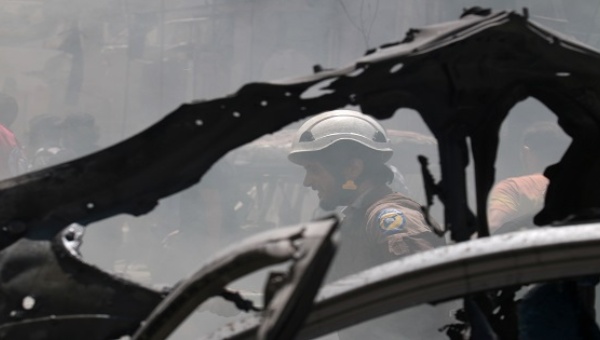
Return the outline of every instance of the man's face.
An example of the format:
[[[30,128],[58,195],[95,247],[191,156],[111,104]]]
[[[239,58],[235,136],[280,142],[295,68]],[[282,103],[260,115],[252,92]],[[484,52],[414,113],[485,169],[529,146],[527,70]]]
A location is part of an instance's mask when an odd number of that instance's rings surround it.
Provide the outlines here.
[[[318,193],[320,207],[325,210],[333,210],[340,204],[339,199],[339,191],[341,190],[333,174],[329,171],[318,161],[307,161],[302,164],[306,172],[303,184],[305,187],[309,187]]]

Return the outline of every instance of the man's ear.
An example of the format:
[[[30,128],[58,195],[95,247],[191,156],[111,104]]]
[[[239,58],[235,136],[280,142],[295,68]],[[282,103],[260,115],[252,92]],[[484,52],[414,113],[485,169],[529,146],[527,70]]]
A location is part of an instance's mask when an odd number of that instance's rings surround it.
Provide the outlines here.
[[[353,158],[347,167],[346,167],[344,175],[347,180],[356,180],[364,171],[364,161],[361,159],[357,158]]]

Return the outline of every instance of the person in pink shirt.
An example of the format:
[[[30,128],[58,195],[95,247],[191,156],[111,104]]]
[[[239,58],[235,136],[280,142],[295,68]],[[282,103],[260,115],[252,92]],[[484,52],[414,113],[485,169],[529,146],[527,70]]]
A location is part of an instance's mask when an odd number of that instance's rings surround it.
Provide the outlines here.
[[[0,179],[4,179],[23,173],[26,169],[26,163],[23,151],[14,133],[9,129],[10,127],[16,119],[18,112],[18,105],[16,101],[12,96],[0,92]]]
[[[523,139],[523,146],[521,152],[521,159],[527,175],[505,179],[496,184],[490,193],[488,203],[488,220],[491,233],[503,233],[533,226],[533,216],[543,208],[545,194],[549,182],[542,172],[545,167],[557,161],[563,152],[568,139],[562,131],[555,123],[547,122],[538,122],[525,131]]]

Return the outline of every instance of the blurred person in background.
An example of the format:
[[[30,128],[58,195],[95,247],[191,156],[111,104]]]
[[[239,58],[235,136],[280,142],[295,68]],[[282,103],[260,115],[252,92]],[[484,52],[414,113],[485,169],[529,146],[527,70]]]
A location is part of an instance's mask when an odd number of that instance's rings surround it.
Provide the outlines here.
[[[504,179],[491,190],[488,206],[488,217],[491,232],[497,234],[533,227],[533,217],[543,207],[546,190],[550,181],[542,174],[544,168],[558,161],[569,143],[569,139],[555,122],[542,121],[533,124],[525,130],[522,141],[521,160],[526,175]],[[599,339],[600,331],[595,321],[595,291],[600,278],[596,275],[552,282],[539,283],[529,286],[517,304],[517,317],[519,321],[518,338],[523,340],[544,339]]]
[[[30,170],[36,170],[57,164],[59,161],[58,155],[61,150],[61,119],[57,116],[45,114],[33,118],[29,121],[28,140],[26,151],[28,156]]]
[[[27,164],[25,155],[16,137],[10,128],[16,119],[18,114],[18,104],[14,97],[0,92],[0,179],[5,179],[23,173],[27,170]]]
[[[29,169],[36,170],[45,167],[69,161],[81,157],[99,150],[100,148],[97,144],[99,137],[99,130],[92,115],[86,113],[68,114],[62,119],[57,116],[49,115],[41,115],[30,120],[29,125],[29,142],[27,146],[30,162]]]
[[[542,209],[546,191],[549,181],[542,173],[545,167],[559,160],[569,140],[555,122],[536,122],[524,132],[521,153],[521,161],[526,175],[504,179],[495,185],[490,193],[488,201],[488,220],[491,233],[501,233],[514,231],[520,228],[533,226],[533,216]]]
[[[62,149],[59,154],[61,161],[67,161],[84,156],[99,150],[101,148],[97,145],[99,138],[99,129],[96,124],[95,119],[92,115],[85,113],[79,113],[75,114],[71,114],[65,117],[60,125],[61,134],[61,143]]]

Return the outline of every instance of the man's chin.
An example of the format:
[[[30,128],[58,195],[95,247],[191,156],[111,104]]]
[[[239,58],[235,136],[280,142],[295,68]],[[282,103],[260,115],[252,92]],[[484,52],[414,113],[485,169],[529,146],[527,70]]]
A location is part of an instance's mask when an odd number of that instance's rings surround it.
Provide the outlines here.
[[[338,206],[338,205],[332,202],[331,202],[320,200],[319,202],[319,206],[322,210],[327,211],[331,211],[335,210]]]

